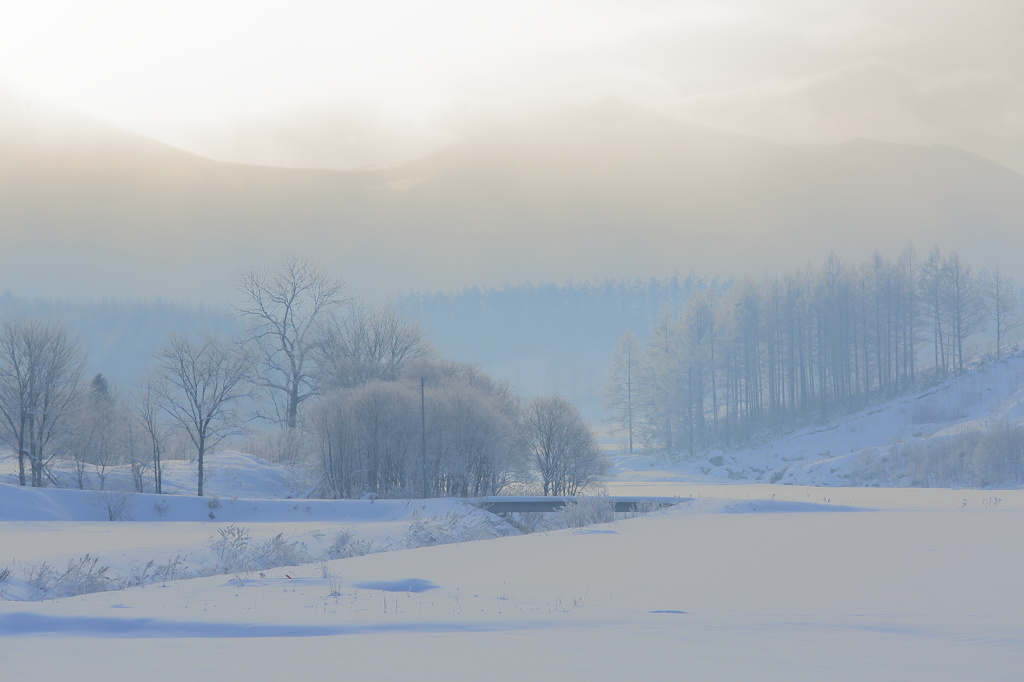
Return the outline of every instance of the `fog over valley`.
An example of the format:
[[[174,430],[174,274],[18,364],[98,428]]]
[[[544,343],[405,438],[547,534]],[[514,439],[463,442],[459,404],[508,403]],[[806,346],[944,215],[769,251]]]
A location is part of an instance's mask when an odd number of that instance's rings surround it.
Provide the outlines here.
[[[1024,536],[1024,4],[1017,0],[536,0],[338,1],[318,0],[0,0],[0,654],[5,678],[99,680],[362,678],[386,680],[1019,680],[1024,666]]]
[[[519,123],[496,126],[416,161],[387,167],[348,171],[287,169],[216,162],[121,131],[93,119],[8,96],[6,106],[19,129],[7,133],[0,214],[11,246],[1,256],[9,288],[21,295],[59,297],[123,296],[130,281],[130,296],[213,302],[229,297],[231,272],[286,252],[312,254],[363,294],[375,297],[475,286],[665,276],[678,273],[727,278],[799,267],[830,252],[866,259],[876,248],[892,255],[908,243],[935,244],[1018,274],[1018,259],[1008,258],[1024,241],[1024,175],[956,148],[904,145],[861,140],[830,146],[785,146],[676,121],[614,98]]]
[[[1024,62],[1016,32],[1022,13],[1014,2],[948,3],[925,10],[917,2],[770,3],[605,3],[581,13],[574,3],[500,3],[485,10],[453,0],[428,9],[406,2],[356,10],[309,1],[298,12],[276,3],[237,13],[230,3],[133,6],[123,2],[72,3],[51,0],[17,8],[0,41],[0,219],[8,245],[0,254],[6,288],[21,296],[89,297],[134,295],[216,303],[230,296],[231,273],[286,251],[317,258],[367,297],[510,284],[685,275],[725,278],[796,268],[834,251],[844,258],[865,259],[877,248],[892,256],[908,243],[957,251],[974,263],[1016,269],[1022,213]]]

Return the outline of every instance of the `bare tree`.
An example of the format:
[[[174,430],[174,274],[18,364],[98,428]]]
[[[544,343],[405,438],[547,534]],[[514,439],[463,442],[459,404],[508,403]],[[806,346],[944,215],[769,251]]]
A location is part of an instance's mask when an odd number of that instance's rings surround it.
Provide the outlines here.
[[[266,390],[273,407],[273,414],[266,417],[287,428],[293,428],[297,425],[300,405],[310,397],[317,394],[316,374],[311,368],[314,358],[314,346],[334,314],[346,301],[343,284],[305,260],[290,256],[282,259],[276,270],[253,269],[242,273],[236,280],[236,288],[247,298],[246,303],[235,308],[236,314],[253,322],[246,336],[259,350],[260,360],[257,383]]]
[[[171,334],[169,344],[157,353],[157,371],[162,381],[153,388],[163,408],[187,435],[196,449],[198,464],[197,496],[204,496],[204,459],[206,452],[236,432],[241,421],[235,407],[247,394],[247,386],[253,367],[253,358],[244,346],[218,337],[206,336],[195,342],[186,336]]]
[[[944,266],[947,272],[948,290],[947,306],[949,310],[951,339],[956,371],[961,374],[964,370],[964,340],[984,329],[986,318],[985,301],[976,279],[971,272],[971,268],[963,264],[958,254],[954,252],[949,255]]]
[[[134,394],[133,401],[136,422],[141,426],[149,445],[149,454],[151,459],[154,481],[154,491],[157,495],[162,493],[162,457],[166,447],[167,439],[167,426],[161,418],[160,395],[158,384],[161,380],[157,375],[151,374]]]
[[[576,495],[588,486],[597,482],[607,469],[607,460],[598,447],[593,433],[575,406],[562,396],[538,396],[526,406],[523,422],[524,435],[533,458],[534,467],[540,476],[544,495]]]
[[[374,380],[395,381],[404,368],[414,361],[432,357],[434,352],[418,322],[401,317],[390,305],[370,307],[358,302],[349,311],[324,338],[321,346],[326,383],[336,388],[352,388]]]
[[[70,339],[65,328],[58,323],[35,320],[6,321],[0,329],[0,435],[7,444],[18,452],[20,485],[25,486],[29,480],[25,466],[29,462],[32,487],[43,487],[47,475],[46,468],[52,458],[51,445],[64,428],[76,405],[84,363],[84,359],[75,341]]]

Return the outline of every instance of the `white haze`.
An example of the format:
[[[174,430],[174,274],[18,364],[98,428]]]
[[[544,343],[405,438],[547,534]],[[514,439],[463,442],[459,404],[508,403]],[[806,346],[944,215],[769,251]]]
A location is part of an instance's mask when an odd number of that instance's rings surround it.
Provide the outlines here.
[[[473,3],[457,0],[434,3],[218,2],[45,1],[26,3],[5,1],[0,29],[0,79],[58,100],[136,132],[218,159],[275,165],[345,168],[410,160],[443,146],[481,125],[618,95],[643,107],[684,119],[787,143],[835,143],[862,136],[896,142],[957,145],[1024,172],[1024,51],[1018,38],[1024,12],[1020,3],[996,0],[946,2],[859,0],[823,4],[806,0],[701,2],[547,1]]]

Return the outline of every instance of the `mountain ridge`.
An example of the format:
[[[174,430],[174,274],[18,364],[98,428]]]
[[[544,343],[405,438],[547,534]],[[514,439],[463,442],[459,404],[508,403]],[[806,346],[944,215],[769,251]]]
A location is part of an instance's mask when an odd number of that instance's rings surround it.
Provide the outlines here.
[[[60,136],[33,150],[31,135],[12,145],[9,131],[0,140],[8,152],[0,157],[0,224],[12,246],[0,259],[7,281],[49,282],[29,295],[56,295],[88,284],[91,295],[113,295],[128,281],[148,295],[222,300],[230,288],[230,272],[277,257],[282,250],[313,254],[359,289],[379,295],[520,281],[561,281],[691,271],[729,276],[797,266],[833,249],[853,257],[914,243],[961,251],[970,261],[986,263],[1024,248],[1018,225],[1024,221],[1024,176],[963,150],[861,141],[826,147],[792,147],[685,123],[614,100],[526,122],[494,127],[410,163],[349,171],[244,165],[208,159],[99,123],[103,134],[90,144],[66,142],[76,153],[62,154]]]

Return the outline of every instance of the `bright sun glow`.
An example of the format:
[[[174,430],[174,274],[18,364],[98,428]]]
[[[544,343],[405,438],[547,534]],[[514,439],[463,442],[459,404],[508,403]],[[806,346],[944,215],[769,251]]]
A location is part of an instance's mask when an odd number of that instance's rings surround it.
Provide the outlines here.
[[[14,3],[0,29],[0,77],[110,119],[139,124],[151,119],[215,119],[254,110],[272,111],[345,98],[379,103],[385,109],[400,109],[409,114],[429,104],[429,93],[444,89],[454,81],[506,69],[536,54],[583,49],[626,39],[637,32],[655,27],[670,14],[636,11],[621,3],[597,3],[583,11],[577,2],[462,2],[426,3],[404,0],[383,3],[187,1],[183,2],[63,2]]]
[[[837,143],[860,137],[916,144],[950,144],[1024,171],[1024,44],[1017,34],[1024,17],[1024,5],[993,0],[954,0],[923,5],[917,0],[845,0],[828,4],[809,0],[496,0],[492,2],[393,0],[377,3],[317,0],[150,0],[0,0],[0,85],[68,105],[135,132],[215,158],[278,165],[311,165],[341,168],[408,160],[444,146],[478,124],[593,103],[610,95],[675,118],[782,143]],[[323,136],[351,141],[343,146],[315,139]]]

